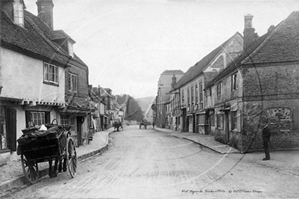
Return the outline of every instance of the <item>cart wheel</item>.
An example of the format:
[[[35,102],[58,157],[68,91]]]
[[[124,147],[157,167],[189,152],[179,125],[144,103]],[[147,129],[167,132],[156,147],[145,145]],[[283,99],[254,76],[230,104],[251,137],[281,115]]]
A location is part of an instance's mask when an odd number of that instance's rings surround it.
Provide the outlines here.
[[[25,176],[25,177],[29,183],[34,184],[39,178],[38,164],[36,163],[32,163],[26,159],[25,155],[21,154],[21,161],[23,172]]]
[[[67,158],[67,167],[70,175],[73,179],[75,177],[77,168],[77,158],[76,149],[72,139],[69,137],[67,140],[66,154]]]

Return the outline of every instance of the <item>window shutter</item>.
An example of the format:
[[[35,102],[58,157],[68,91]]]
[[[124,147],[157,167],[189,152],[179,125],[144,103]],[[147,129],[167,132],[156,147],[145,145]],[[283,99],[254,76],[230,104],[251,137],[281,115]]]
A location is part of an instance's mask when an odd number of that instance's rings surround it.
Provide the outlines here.
[[[50,120],[50,112],[45,112],[45,123],[47,124],[48,122],[48,125],[51,121]]]
[[[30,111],[25,111],[25,115],[26,127],[27,129],[29,126],[28,124],[31,120],[31,115]]]

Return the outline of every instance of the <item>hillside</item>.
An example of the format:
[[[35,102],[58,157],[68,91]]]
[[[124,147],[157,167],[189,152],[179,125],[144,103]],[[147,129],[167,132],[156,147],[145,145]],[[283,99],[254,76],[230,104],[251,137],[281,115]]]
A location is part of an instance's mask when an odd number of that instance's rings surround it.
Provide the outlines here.
[[[151,96],[149,97],[137,98],[136,100],[144,113],[146,112],[149,107],[150,105],[150,108],[155,97]]]

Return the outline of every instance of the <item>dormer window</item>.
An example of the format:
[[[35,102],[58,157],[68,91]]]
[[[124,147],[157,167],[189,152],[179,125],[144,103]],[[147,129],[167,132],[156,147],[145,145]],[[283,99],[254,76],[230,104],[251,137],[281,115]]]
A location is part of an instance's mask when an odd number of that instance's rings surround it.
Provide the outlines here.
[[[72,42],[69,38],[68,41],[68,52],[70,56],[74,57],[74,53],[73,46],[74,42]]]
[[[22,27],[24,27],[24,10],[23,3],[20,2],[20,0],[15,0],[14,5],[13,3],[14,11],[14,23]]]

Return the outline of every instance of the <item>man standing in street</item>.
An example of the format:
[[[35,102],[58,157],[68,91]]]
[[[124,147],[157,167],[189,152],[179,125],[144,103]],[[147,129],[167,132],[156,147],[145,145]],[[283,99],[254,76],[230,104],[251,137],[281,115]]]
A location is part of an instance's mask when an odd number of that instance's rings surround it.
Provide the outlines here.
[[[262,132],[263,146],[265,154],[265,158],[262,159],[264,160],[270,160],[269,144],[270,139],[271,135],[271,131],[268,123],[263,129]]]

